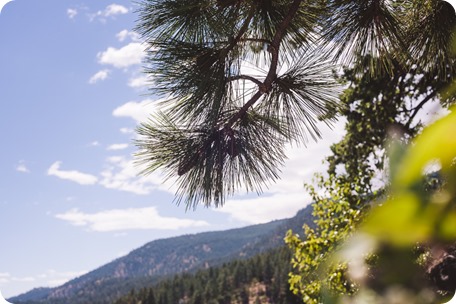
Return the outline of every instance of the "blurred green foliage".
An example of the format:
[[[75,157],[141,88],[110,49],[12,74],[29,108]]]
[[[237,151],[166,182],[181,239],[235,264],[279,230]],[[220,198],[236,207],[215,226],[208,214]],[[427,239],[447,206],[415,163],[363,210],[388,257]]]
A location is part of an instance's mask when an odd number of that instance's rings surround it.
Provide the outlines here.
[[[290,284],[293,292],[301,296],[304,303],[432,303],[442,300],[448,293],[436,291],[429,278],[427,270],[431,262],[440,258],[432,252],[436,248],[444,248],[456,240],[456,217],[454,207],[454,169],[451,165],[455,154],[454,119],[453,114],[423,130],[422,113],[424,107],[432,103],[444,108],[454,103],[452,90],[440,93],[450,82],[446,80],[438,80],[417,66],[405,72],[399,68],[391,75],[372,76],[365,71],[361,74],[358,69],[345,69],[339,80],[347,86],[340,98],[341,105],[334,114],[346,117],[346,134],[342,140],[331,147],[332,154],[326,159],[328,166],[326,174],[317,175],[313,185],[306,186],[313,200],[315,227],[304,226],[303,237],[289,230],[285,240],[295,253],[292,262],[294,270],[290,275]],[[370,59],[358,58],[360,62]]]
[[[362,291],[356,298],[363,303],[389,303],[385,300],[394,289],[399,294],[407,295],[408,303],[443,303],[442,295],[452,296],[447,293],[436,294],[419,264],[426,264],[426,260],[432,259],[433,252],[422,248],[444,248],[453,244],[456,240],[456,192],[455,185],[456,171],[453,164],[456,156],[456,138],[453,133],[456,126],[456,114],[453,107],[448,115],[425,129],[407,149],[395,149],[399,153],[391,164],[393,174],[387,200],[375,207],[355,235],[345,246],[352,246],[361,240],[369,242],[371,246],[364,254],[376,254],[379,259],[374,267],[366,267],[366,271],[357,283]],[[429,165],[433,165],[443,181],[433,192],[426,189]],[[367,293],[375,294],[376,299],[369,302],[362,300]]]
[[[285,240],[295,251],[293,266],[297,271],[289,276],[293,292],[301,295],[304,303],[407,303],[441,303],[449,294],[436,292],[425,272],[426,263],[433,257],[429,248],[450,246],[456,239],[456,187],[456,170],[453,165],[456,154],[456,138],[453,133],[456,128],[456,112],[452,111],[447,116],[428,127],[407,147],[397,141],[393,143],[395,154],[391,163],[391,183],[383,196],[369,213],[366,202],[371,200],[372,196],[363,198],[350,191],[351,185],[337,183],[334,174],[326,179],[320,176],[317,184],[330,191],[323,196],[312,187],[308,187],[315,201],[314,214],[317,218],[315,228],[304,227],[305,240],[289,231]],[[430,191],[427,187],[429,183],[429,164],[438,170],[440,184]]]

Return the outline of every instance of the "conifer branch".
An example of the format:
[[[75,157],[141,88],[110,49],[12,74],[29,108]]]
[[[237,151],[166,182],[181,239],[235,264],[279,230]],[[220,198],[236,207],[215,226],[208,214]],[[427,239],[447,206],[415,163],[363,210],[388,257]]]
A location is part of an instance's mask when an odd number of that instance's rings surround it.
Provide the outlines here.
[[[227,79],[227,81],[245,80],[249,80],[258,85],[258,86],[262,86],[263,84],[263,82],[262,82],[256,78],[252,76],[248,75],[235,75],[237,76],[232,76]]]
[[[298,10],[302,0],[295,0],[290,6],[288,13],[282,22],[277,29],[275,34],[268,49],[271,54],[271,64],[267,75],[265,79],[261,85],[259,85],[259,90],[251,98],[248,102],[244,104],[238,112],[234,115],[231,118],[224,126],[225,129],[230,129],[235,122],[245,115],[249,108],[255,104],[260,98],[264,94],[268,92],[271,88],[273,82],[277,76],[277,69],[279,57],[279,52],[280,44],[285,34],[287,29]]]

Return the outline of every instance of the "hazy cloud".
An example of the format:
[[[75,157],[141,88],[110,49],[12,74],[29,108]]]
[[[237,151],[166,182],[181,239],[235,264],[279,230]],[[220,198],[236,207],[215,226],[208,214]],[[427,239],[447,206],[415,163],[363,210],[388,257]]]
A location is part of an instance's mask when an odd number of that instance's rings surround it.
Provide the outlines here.
[[[124,128],[120,128],[120,132],[123,134],[130,134],[134,133],[134,130],[130,128],[122,127]]]
[[[100,64],[112,65],[117,68],[126,68],[132,65],[140,64],[144,56],[145,56],[144,47],[141,43],[135,42],[128,44],[119,49],[112,47],[108,47],[106,51],[100,52],[96,55]]]
[[[134,230],[154,229],[159,230],[176,230],[184,228],[209,226],[208,222],[185,219],[181,219],[173,217],[161,217],[155,207],[144,208],[114,209],[91,214],[82,212],[77,209],[72,209],[65,213],[56,215],[56,218],[70,222],[72,225],[88,227],[92,231],[106,232],[111,231]]]
[[[14,280],[12,281],[23,282],[34,282],[36,279],[34,277],[28,276],[30,277],[17,277],[11,278]]]
[[[25,161],[21,160],[17,166],[16,167],[16,171],[24,173],[30,173],[30,171],[27,167],[25,163]]]
[[[159,171],[146,175],[140,175],[141,168],[139,168],[132,157],[120,156],[111,156],[106,159],[103,169],[99,176],[80,172],[75,170],[70,171],[60,169],[61,161],[54,162],[48,170],[48,175],[56,176],[62,179],[69,180],[84,185],[92,185],[97,184],[106,188],[115,190],[124,191],[140,195],[146,195],[155,190],[159,190],[167,192],[174,193],[176,189],[171,180],[165,183],[161,172]],[[108,147],[108,150],[120,150],[128,147],[128,144],[115,144]]]
[[[89,83],[92,84],[94,84],[98,82],[99,81],[105,80],[109,76],[110,70],[106,69],[102,70],[101,70],[96,73],[89,79]]]
[[[107,147],[107,150],[122,150],[128,148],[128,144],[124,143],[120,144],[113,144]]]
[[[122,31],[116,34],[116,36],[120,42],[123,42],[128,36],[129,31],[127,30],[122,30]]]
[[[36,286],[49,287],[55,287],[61,285],[74,278],[82,275],[88,272],[86,271],[58,271],[50,269],[45,271],[44,273],[30,275],[22,277],[12,275],[9,273],[0,273],[0,284],[15,282],[16,287],[20,285],[22,290],[31,290],[32,288],[36,288]],[[13,291],[10,289],[8,295],[4,294],[5,297],[9,297]],[[16,294],[20,291],[17,289]],[[8,290],[2,290],[6,292]]]
[[[88,272],[86,271],[58,271],[51,269],[50,269],[45,272],[36,276],[36,278],[45,282],[46,282],[44,286],[53,287],[59,286],[69,281],[70,280],[85,274]]]
[[[54,287],[62,285],[70,280],[87,273],[87,271],[57,271],[53,269],[49,269],[43,273],[29,277],[30,280],[37,281],[43,286],[50,287]]]
[[[145,176],[139,174],[140,170],[135,164],[133,159],[130,159],[123,156],[113,156],[108,158],[105,165],[105,169],[101,172],[100,185],[101,185],[109,189],[114,189],[134,193],[140,195],[146,195],[150,193],[154,190],[162,187],[162,178],[156,173]]]
[[[147,86],[150,82],[150,80],[148,76],[146,75],[142,75],[140,76],[131,78],[128,82],[128,86],[135,88],[143,87]]]
[[[77,9],[72,8],[68,8],[70,9],[67,9],[67,16],[71,19],[73,19],[78,13]]]
[[[91,185],[96,183],[98,179],[97,177],[93,175],[80,172],[75,170],[69,171],[60,170],[61,161],[55,161],[48,170],[47,173],[48,175],[55,176],[62,179],[73,181],[82,185]]]
[[[116,34],[117,39],[121,42],[123,42],[125,39],[130,38],[131,40],[136,42],[139,41],[140,35],[137,33],[133,31],[129,31],[125,29]]]
[[[6,283],[10,281],[11,277],[10,273],[0,273],[0,283]]]
[[[310,201],[309,195],[306,194],[302,188],[302,191],[288,194],[284,193],[279,193],[269,196],[264,195],[249,199],[228,200],[222,208],[214,209],[215,211],[228,214],[232,219],[251,224],[265,223],[273,220],[293,217],[298,211],[306,206]]]

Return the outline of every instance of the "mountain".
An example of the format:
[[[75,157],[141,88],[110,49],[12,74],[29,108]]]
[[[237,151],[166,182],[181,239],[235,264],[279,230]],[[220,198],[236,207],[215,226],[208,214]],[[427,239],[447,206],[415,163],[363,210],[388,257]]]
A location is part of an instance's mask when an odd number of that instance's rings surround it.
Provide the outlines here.
[[[22,295],[21,296],[21,301],[30,301],[47,297],[50,292],[51,292],[52,288],[46,288],[41,287],[39,288],[35,288],[28,292]],[[14,298],[13,298],[11,299],[16,299]]]
[[[238,259],[246,259],[255,255],[283,245],[283,239],[287,230],[300,231],[303,223],[310,223],[312,208],[309,206],[297,213],[295,217],[226,231],[208,232],[157,240],[148,243],[124,256],[55,288],[39,288],[9,299],[14,304],[26,303],[110,303],[121,296],[126,294],[133,288],[139,289],[148,286],[173,275],[184,272],[191,272],[215,266]],[[81,297],[85,301],[80,301]]]
[[[271,303],[278,304],[302,304],[302,298],[292,293],[288,280],[288,273],[292,270],[291,263],[292,250],[284,245],[247,259],[235,260],[213,268],[199,270],[195,273],[183,273],[164,280],[147,288],[131,290],[128,294],[118,299],[114,304],[130,304],[134,303],[149,304],[215,304],[245,304],[252,303],[267,304]]]

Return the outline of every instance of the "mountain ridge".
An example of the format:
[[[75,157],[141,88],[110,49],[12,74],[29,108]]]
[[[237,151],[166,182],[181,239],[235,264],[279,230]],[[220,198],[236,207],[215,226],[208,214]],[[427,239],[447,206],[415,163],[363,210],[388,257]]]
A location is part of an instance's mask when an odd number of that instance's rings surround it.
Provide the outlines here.
[[[310,223],[312,209],[308,206],[291,218],[222,231],[213,231],[179,236],[151,241],[125,255],[99,267],[60,286],[52,288],[36,288],[8,300],[18,304],[25,303],[68,303],[70,298],[72,303],[78,303],[76,299],[78,295],[93,295],[92,303],[110,303],[98,300],[97,293],[107,293],[111,301],[127,292],[132,288],[141,288],[167,277],[184,272],[190,272],[219,265],[237,259],[245,259],[282,245],[285,233],[289,228],[299,232],[303,223]]]

